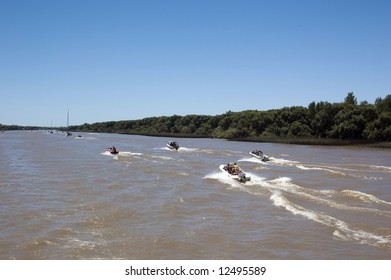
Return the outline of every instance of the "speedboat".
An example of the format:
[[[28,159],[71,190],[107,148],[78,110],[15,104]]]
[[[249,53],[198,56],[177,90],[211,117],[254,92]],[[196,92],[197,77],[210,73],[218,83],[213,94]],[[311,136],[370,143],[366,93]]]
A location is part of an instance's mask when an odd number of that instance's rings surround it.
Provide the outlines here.
[[[174,149],[177,150],[180,148],[178,144],[176,143],[178,142],[172,141],[171,141],[167,143],[167,147],[174,150]]]
[[[246,175],[246,174],[239,166],[235,164],[230,163],[228,164],[221,164],[219,167],[219,169],[229,177],[242,183],[244,183],[251,180],[251,177]]]
[[[112,154],[118,154],[119,152],[114,146],[113,147],[107,148],[107,151],[111,153]]]
[[[263,154],[263,152],[259,150],[255,150],[250,152],[250,155],[258,159],[259,159],[264,162],[269,161],[270,159],[267,155]]]

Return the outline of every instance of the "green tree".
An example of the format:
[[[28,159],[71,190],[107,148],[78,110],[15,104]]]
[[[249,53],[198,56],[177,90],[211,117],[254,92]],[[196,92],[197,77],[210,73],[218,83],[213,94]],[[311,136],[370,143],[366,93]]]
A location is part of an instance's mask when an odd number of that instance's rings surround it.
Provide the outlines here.
[[[349,92],[345,98],[344,103],[345,106],[353,106],[357,105],[357,100],[353,93],[354,92]]]

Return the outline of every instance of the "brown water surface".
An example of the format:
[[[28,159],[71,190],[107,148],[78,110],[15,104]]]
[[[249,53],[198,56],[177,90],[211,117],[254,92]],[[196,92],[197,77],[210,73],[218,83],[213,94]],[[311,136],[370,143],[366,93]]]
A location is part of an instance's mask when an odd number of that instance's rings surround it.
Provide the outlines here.
[[[81,134],[82,137],[67,137],[60,133],[15,131],[2,133],[0,137],[0,259],[391,259],[391,150],[350,147],[326,147],[271,144],[260,144],[209,139],[177,139],[109,134]],[[251,176],[251,181],[243,184],[227,177],[218,168],[220,164],[235,161]],[[249,156],[249,151],[259,148],[273,159],[265,163]],[[181,147],[178,151],[170,151],[165,144],[170,140],[176,140]],[[117,156],[104,151],[113,144],[121,151]]]

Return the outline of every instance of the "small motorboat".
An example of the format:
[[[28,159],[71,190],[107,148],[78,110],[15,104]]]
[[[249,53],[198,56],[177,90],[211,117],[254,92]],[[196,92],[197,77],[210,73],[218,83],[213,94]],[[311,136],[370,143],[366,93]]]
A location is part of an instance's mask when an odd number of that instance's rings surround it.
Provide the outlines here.
[[[236,180],[242,183],[244,183],[251,180],[251,177],[246,175],[246,174],[236,163],[232,164],[233,163],[229,163],[227,164],[221,164],[219,167],[220,170],[226,174],[227,174],[228,177]]]
[[[178,150],[180,148],[178,144],[176,143],[178,142],[172,141],[171,141],[167,143],[167,147],[174,150]]]
[[[271,159],[260,150],[255,150],[250,152],[250,155],[256,158],[261,160],[261,161],[265,162],[270,160]]]
[[[113,147],[107,148],[107,151],[111,153],[112,154],[118,154],[119,152],[114,146]]]

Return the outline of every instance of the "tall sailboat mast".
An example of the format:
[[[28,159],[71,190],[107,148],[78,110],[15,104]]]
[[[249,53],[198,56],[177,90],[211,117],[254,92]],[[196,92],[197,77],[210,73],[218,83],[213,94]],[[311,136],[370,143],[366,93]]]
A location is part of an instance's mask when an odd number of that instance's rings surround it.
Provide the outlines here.
[[[73,134],[69,132],[69,108],[67,111],[67,134],[65,135],[70,136]]]

